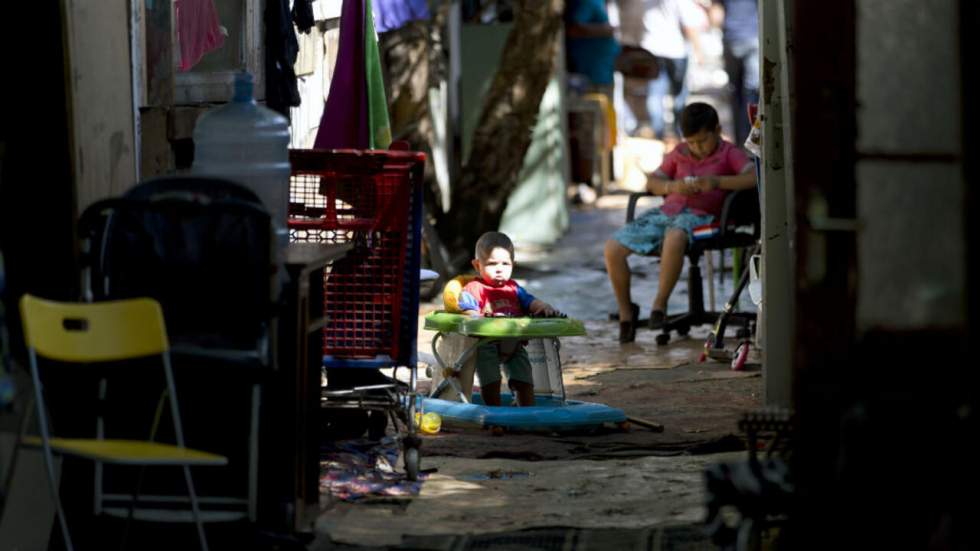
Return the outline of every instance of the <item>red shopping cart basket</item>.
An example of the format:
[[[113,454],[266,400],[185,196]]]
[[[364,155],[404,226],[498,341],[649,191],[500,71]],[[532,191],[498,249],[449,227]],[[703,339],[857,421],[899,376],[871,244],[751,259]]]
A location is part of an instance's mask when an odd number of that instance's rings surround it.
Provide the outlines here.
[[[291,242],[351,243],[355,246],[345,257],[334,262],[326,276],[324,286],[326,325],[324,329],[323,349],[325,361],[365,361],[373,365],[405,364],[414,360],[414,345],[417,322],[420,208],[420,185],[424,154],[417,152],[377,150],[291,150],[290,216],[288,223]]]

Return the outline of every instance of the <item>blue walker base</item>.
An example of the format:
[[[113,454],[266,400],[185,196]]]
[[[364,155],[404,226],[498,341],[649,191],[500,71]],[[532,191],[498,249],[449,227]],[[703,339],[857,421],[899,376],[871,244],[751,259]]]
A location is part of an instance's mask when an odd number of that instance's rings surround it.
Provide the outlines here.
[[[532,431],[570,431],[596,428],[607,423],[616,424],[623,423],[628,419],[622,410],[598,403],[569,400],[563,400],[556,396],[548,395],[536,395],[534,407],[500,406],[496,407],[483,405],[480,394],[474,393],[469,404],[465,403],[434,398],[423,398],[421,407],[424,412],[434,412],[440,415],[444,422],[487,427],[499,426],[508,429]],[[504,404],[513,403],[513,396],[508,393],[501,393],[501,400]]]

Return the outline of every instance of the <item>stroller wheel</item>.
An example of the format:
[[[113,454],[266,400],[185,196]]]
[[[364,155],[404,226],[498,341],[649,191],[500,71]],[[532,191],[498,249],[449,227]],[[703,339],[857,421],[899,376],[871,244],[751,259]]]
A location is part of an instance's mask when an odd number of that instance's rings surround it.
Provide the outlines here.
[[[676,330],[678,334],[678,335],[683,337],[688,335],[690,331],[690,326],[686,325],[676,326]]]
[[[411,481],[417,481],[420,467],[420,458],[419,449],[415,447],[406,447],[404,450],[404,464],[407,478]]]
[[[665,345],[669,342],[670,338],[670,334],[668,332],[664,332],[656,335],[655,340],[658,345]]]

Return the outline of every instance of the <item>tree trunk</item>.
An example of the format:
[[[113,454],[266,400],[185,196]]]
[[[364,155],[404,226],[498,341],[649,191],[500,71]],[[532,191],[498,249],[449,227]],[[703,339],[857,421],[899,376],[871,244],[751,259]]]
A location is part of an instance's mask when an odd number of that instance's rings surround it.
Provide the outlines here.
[[[514,0],[515,20],[501,56],[500,65],[489,88],[473,138],[468,161],[463,169],[460,181],[453,184],[451,195],[451,210],[439,221],[439,234],[453,252],[468,251],[483,232],[498,229],[510,193],[515,187],[531,139],[541,100],[554,70],[562,20],[564,0]]]

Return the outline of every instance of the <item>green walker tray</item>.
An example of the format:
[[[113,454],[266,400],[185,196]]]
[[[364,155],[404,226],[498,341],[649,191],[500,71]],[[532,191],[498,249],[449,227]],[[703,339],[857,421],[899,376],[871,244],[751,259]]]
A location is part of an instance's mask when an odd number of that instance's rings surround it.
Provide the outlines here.
[[[579,320],[568,318],[542,318],[522,317],[508,318],[474,317],[440,311],[426,315],[424,325],[424,329],[446,333],[456,333],[466,336],[474,337],[521,338],[564,337],[586,335],[584,324]]]

